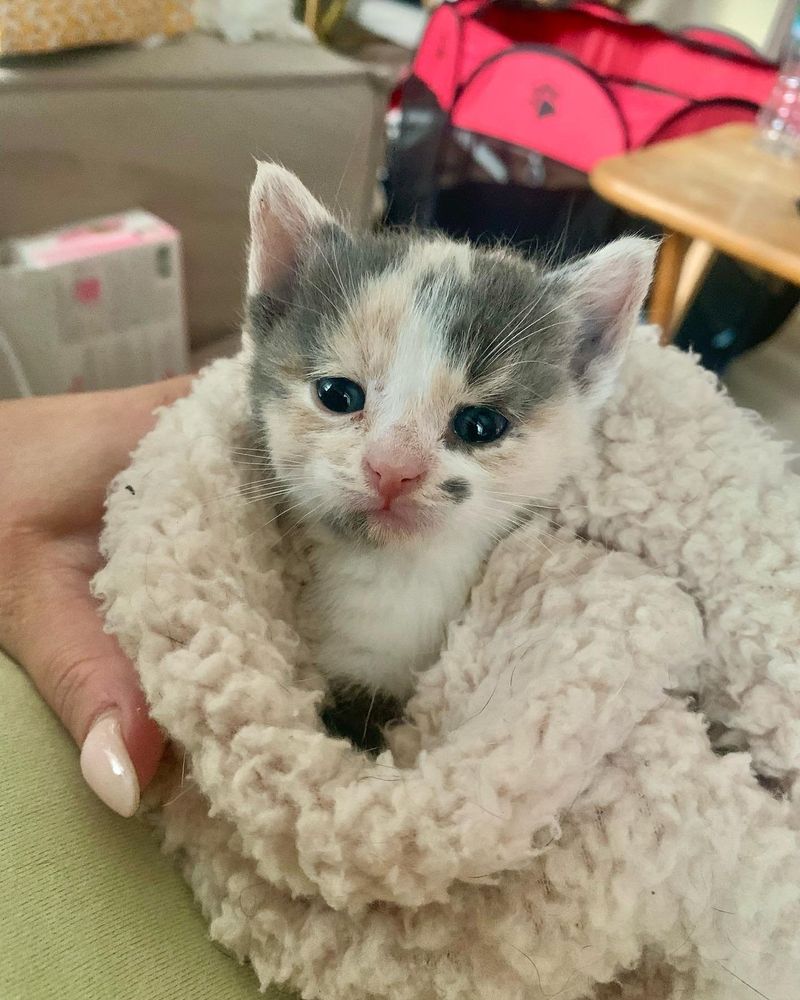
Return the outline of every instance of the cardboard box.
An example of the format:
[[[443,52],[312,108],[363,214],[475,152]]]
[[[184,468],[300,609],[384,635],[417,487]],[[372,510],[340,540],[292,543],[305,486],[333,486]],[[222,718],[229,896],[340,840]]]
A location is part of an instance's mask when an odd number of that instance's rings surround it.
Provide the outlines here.
[[[31,391],[21,365],[6,336],[0,331],[0,400],[30,396]]]
[[[120,387],[152,381],[188,370],[180,238],[176,230],[149,212],[133,210],[38,235],[7,240],[0,252],[0,325],[34,395]]]
[[[190,0],[40,0],[36,4],[26,0],[5,0],[0,5],[0,55],[38,53],[94,45],[142,40],[154,36],[171,36],[190,30],[193,24]]]

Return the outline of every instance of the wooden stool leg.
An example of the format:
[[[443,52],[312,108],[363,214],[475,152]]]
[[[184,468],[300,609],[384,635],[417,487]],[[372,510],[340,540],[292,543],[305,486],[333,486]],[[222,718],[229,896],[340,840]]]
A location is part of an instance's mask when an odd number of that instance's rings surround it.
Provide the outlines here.
[[[677,232],[670,232],[661,245],[649,306],[649,321],[661,327],[661,343],[668,343],[671,338],[671,320],[674,308],[674,302],[683,263],[690,241],[689,237]]]
[[[691,243],[686,254],[681,273],[679,284],[675,295],[673,312],[670,323],[671,328],[669,340],[672,340],[692,305],[716,258],[717,250],[705,241],[695,239]]]
[[[307,27],[315,34],[316,34],[319,9],[319,0],[307,0],[305,7],[304,20]]]

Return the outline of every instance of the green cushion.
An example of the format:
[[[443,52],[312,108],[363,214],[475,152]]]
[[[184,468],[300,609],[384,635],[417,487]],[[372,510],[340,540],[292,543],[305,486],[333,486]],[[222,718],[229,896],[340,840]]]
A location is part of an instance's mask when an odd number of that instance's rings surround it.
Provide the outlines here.
[[[253,971],[230,957],[209,940],[205,923],[180,875],[160,852],[153,834],[141,822],[118,818],[97,801],[81,780],[76,749],[60,724],[42,702],[26,675],[0,652],[0,960],[0,997],[4,1000],[238,1000],[261,998]],[[267,1000],[289,1000],[281,990],[269,990]]]

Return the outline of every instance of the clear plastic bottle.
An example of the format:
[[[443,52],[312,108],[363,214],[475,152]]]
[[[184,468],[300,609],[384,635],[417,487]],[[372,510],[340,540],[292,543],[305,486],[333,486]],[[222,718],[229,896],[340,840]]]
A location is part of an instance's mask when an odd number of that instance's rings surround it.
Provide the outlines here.
[[[788,45],[778,77],[768,100],[759,112],[758,123],[762,146],[786,156],[800,156],[800,3],[796,7],[789,35]]]

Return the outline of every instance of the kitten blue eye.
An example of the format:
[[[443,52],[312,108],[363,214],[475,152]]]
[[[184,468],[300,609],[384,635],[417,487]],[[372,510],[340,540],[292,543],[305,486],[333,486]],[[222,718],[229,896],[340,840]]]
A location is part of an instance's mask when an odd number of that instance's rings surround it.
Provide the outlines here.
[[[489,443],[496,440],[502,436],[509,426],[508,420],[499,412],[491,407],[481,406],[468,406],[458,411],[452,419],[452,428],[455,434],[465,443],[477,445]]]
[[[318,398],[325,407],[333,412],[344,414],[352,413],[362,410],[365,404],[365,392],[358,384],[345,378],[335,377],[326,377],[316,381],[316,390]]]

